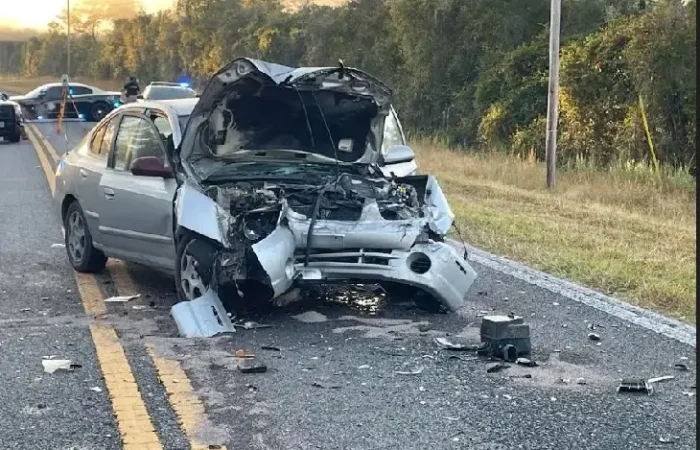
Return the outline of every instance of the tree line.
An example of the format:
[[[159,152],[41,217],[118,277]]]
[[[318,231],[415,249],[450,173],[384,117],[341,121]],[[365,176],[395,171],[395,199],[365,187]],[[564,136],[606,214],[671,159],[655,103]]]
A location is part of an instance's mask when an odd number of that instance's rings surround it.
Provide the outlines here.
[[[178,0],[175,10],[114,19],[110,28],[99,33],[99,23],[86,14],[74,33],[72,44],[72,76],[121,80],[134,73],[144,82],[173,79],[184,74],[200,85],[225,62],[242,55],[290,65],[336,65],[341,58],[346,66],[359,67],[386,81],[395,91],[395,107],[411,135],[438,137],[451,145],[476,150],[496,150],[543,159],[547,92],[549,0],[351,0],[335,8],[298,0],[293,8],[284,0]],[[650,148],[642,119],[643,106],[656,155],[663,164],[695,165],[696,107],[695,0],[563,0],[559,138],[558,153],[562,159],[583,159],[602,165],[621,160],[649,160]],[[0,43],[0,73],[20,74],[28,77],[63,74],[66,60],[65,32],[59,21],[46,33],[23,42]]]

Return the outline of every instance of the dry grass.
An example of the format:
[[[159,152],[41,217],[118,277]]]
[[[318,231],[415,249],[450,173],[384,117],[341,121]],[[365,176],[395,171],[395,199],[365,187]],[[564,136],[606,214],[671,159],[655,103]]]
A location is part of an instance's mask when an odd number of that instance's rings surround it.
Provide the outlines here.
[[[0,76],[0,89],[16,94],[23,94],[43,84],[49,83],[60,82],[60,77],[36,77],[32,78],[20,77]],[[123,84],[116,80],[93,80],[79,77],[75,77],[71,81],[83,83],[103,89],[121,91]]]
[[[606,170],[598,170],[585,166],[559,171],[555,190],[551,193],[544,188],[545,166],[501,154],[472,154],[447,150],[443,147],[423,141],[414,143],[421,171],[435,173],[449,198],[464,237],[470,244],[524,263],[544,271],[619,297],[641,306],[661,311],[691,322],[695,321],[695,272],[696,238],[695,182],[688,174],[665,172],[658,178],[644,166],[628,164]]]

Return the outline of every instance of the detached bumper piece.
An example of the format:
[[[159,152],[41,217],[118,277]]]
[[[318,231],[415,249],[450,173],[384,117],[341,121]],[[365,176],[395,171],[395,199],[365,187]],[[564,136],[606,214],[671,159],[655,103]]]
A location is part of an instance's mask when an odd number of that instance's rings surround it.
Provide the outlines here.
[[[189,338],[194,337],[210,337],[225,333],[233,333],[235,330],[219,297],[213,290],[209,290],[202,296],[190,301],[183,301],[175,305],[171,309],[171,314],[177,326],[181,336]]]
[[[456,310],[463,306],[465,295],[478,275],[465,260],[449,245],[439,242],[434,242],[415,244],[409,250],[355,249],[323,250],[309,252],[308,265],[304,249],[296,249],[294,235],[284,227],[279,227],[269,236],[252,247],[261,265],[268,275],[276,297],[286,291],[295,283],[322,281],[349,281],[353,282],[382,281],[398,283],[419,288],[430,294],[451,310]]]

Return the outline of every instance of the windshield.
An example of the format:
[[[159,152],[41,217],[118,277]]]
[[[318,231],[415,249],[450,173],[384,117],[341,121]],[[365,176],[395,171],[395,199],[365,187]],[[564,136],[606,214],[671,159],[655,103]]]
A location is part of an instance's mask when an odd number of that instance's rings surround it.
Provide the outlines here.
[[[149,86],[147,93],[144,97],[150,100],[166,100],[171,99],[192,98],[196,98],[196,92],[191,89],[187,88],[171,86]]]
[[[48,85],[42,85],[24,95],[27,97],[37,97],[41,91],[45,91],[48,87]]]

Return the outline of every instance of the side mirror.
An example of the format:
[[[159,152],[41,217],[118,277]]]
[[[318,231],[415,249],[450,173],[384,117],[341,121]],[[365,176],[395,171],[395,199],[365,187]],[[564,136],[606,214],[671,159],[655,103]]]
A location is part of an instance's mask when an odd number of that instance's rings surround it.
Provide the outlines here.
[[[410,147],[403,145],[393,145],[388,148],[386,153],[383,158],[385,164],[393,164],[413,161],[415,157],[414,151]]]
[[[171,169],[165,166],[164,162],[159,158],[152,156],[146,156],[144,157],[139,157],[132,161],[130,168],[131,173],[138,176],[159,177],[167,179],[173,177],[173,173]]]
[[[138,94],[140,95],[137,95],[137,99],[142,100],[144,99],[142,98],[144,98],[142,94]]]

